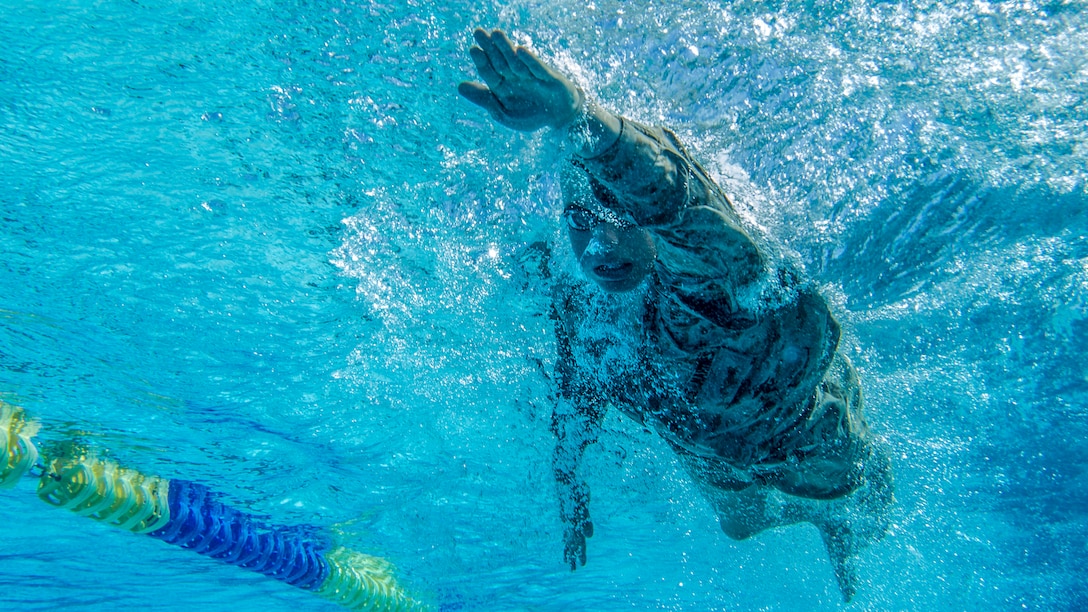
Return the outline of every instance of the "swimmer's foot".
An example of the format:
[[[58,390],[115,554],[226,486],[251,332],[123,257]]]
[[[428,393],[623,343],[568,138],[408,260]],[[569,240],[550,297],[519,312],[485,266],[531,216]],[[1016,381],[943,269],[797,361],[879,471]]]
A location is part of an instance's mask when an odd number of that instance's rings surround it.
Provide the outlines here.
[[[845,602],[849,603],[857,593],[858,579],[856,565],[856,556],[857,544],[853,532],[846,523],[839,521],[828,521],[817,524],[832,564],[839,588]]]

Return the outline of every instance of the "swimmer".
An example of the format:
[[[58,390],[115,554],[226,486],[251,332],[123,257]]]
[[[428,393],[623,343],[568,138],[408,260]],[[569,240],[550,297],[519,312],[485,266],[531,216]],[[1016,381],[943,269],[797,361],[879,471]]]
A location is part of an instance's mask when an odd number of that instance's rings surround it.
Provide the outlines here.
[[[715,510],[726,535],[740,541],[767,529],[809,521],[821,532],[844,600],[850,601],[858,589],[855,562],[858,551],[884,537],[894,496],[890,460],[866,423],[859,380],[850,362],[838,350],[840,328],[823,297],[776,248],[743,223],[730,201],[670,130],[648,126],[614,114],[587,97],[581,88],[523,46],[515,46],[504,32],[476,29],[470,54],[482,82],[461,82],[459,94],[489,112],[495,122],[517,131],[555,130],[565,138],[572,155],[561,176],[566,231],[581,272],[555,282],[553,308],[557,337],[556,380],[560,391],[551,422],[557,441],[553,461],[564,525],[564,558],[573,570],[586,563],[586,539],[593,536],[588,487],[577,471],[587,446],[596,440],[606,408],[613,407],[662,436]]]

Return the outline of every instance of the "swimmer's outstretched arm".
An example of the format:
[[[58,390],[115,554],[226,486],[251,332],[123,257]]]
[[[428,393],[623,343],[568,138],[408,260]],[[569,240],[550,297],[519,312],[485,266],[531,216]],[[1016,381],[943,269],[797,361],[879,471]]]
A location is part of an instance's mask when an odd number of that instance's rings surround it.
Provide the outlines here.
[[[618,214],[630,213],[640,226],[658,226],[673,220],[680,209],[691,204],[700,203],[709,197],[701,182],[689,186],[689,179],[694,172],[685,159],[664,143],[671,135],[649,135],[643,128],[589,100],[578,86],[523,46],[515,46],[503,31],[476,29],[474,35],[475,45],[469,51],[482,82],[463,81],[457,89],[464,98],[488,111],[496,122],[517,131],[530,131],[549,128],[564,131],[575,155],[583,160],[588,171],[617,193],[623,194]],[[750,240],[741,232],[723,241],[739,244],[742,251],[751,251]],[[733,210],[723,210],[725,226],[734,234],[739,223]],[[751,259],[752,252],[740,254]]]
[[[582,157],[593,157],[608,149],[620,136],[622,125],[620,118],[594,103],[588,101],[583,91],[566,77],[543,62],[524,46],[515,46],[502,30],[486,31],[478,28],[474,33],[476,45],[469,50],[483,83],[466,81],[460,84],[458,90],[463,97],[488,111],[497,123],[518,131],[535,131],[545,127],[564,129],[577,119],[584,121],[582,128],[588,137],[577,139],[575,153]]]

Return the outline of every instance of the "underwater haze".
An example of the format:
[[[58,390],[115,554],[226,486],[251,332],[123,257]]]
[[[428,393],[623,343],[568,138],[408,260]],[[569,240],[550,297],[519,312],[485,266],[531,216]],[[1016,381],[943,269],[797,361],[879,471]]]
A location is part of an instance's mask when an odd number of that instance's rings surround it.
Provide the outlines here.
[[[1088,5],[1082,0],[891,0],[725,2],[587,0],[432,1],[0,0],[0,398],[40,420],[39,445],[73,440],[134,470],[206,484],[231,506],[392,561],[405,587],[440,610],[1088,610],[1088,94]],[[664,442],[614,413],[585,463],[596,527],[586,566],[573,573],[562,563],[562,533],[550,466],[553,343],[546,277],[534,257],[543,242],[560,254],[557,139],[508,131],[456,95],[456,84],[475,73],[467,52],[476,26],[501,27],[567,71],[601,103],[627,117],[674,128],[747,217],[793,251],[830,300],[844,328],[843,348],[861,372],[871,427],[893,448],[898,500],[889,537],[861,554],[859,595],[844,606],[817,530],[805,524],[731,542]],[[42,504],[29,477],[0,495],[0,603],[9,610],[336,610],[342,608],[268,578]]]

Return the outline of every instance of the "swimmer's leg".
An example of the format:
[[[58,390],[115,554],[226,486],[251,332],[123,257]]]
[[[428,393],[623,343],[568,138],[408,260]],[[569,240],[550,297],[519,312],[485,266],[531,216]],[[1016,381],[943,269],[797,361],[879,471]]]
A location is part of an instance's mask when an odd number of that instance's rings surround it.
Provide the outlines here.
[[[767,529],[786,525],[792,522],[783,522],[781,515],[768,511],[768,488],[760,485],[751,485],[739,491],[723,490],[704,490],[704,493],[713,506],[718,516],[722,531],[733,540],[744,540]]]
[[[783,471],[763,484],[732,468],[724,462],[688,454],[678,450],[677,455],[716,512],[723,532],[734,540],[744,540],[767,529],[808,522],[816,526],[825,544],[843,599],[849,602],[857,592],[856,555],[863,549],[883,538],[888,528],[890,510],[894,504],[894,488],[890,461],[885,446],[874,441],[866,441],[861,452],[863,459],[857,463],[831,460],[807,462],[796,471]]]
[[[734,540],[744,540],[767,529],[786,526],[808,521],[818,528],[832,564],[838,585],[845,601],[849,603],[856,593],[858,580],[855,565],[856,554],[866,545],[860,541],[852,523],[841,510],[843,504],[833,501],[801,498],[783,494],[763,485],[753,485],[738,491],[704,489],[704,493],[717,512],[723,532]]]
[[[856,558],[858,551],[856,541],[849,529],[844,523],[825,523],[817,525],[831,562],[839,589],[845,603],[849,603],[856,594],[859,580],[856,565]]]
[[[796,513],[795,517],[813,523],[819,530],[834,569],[838,585],[845,601],[849,603],[856,593],[858,580],[856,568],[856,557],[865,548],[881,540],[885,535],[889,526],[891,509],[894,504],[894,486],[890,462],[885,446],[875,443],[870,449],[863,468],[860,484],[852,493],[838,499],[823,501],[798,500],[786,507]]]
[[[808,420],[796,447],[807,450],[782,469],[772,484],[777,490],[790,495],[794,502],[786,504],[784,512],[816,525],[826,545],[843,598],[849,603],[857,591],[856,554],[883,538],[887,530],[891,508],[894,504],[894,486],[889,455],[882,442],[871,434],[865,418],[862,391],[856,371],[845,357],[838,354],[816,391]]]
[[[734,540],[744,540],[767,529],[792,524],[806,519],[782,514],[780,504],[768,503],[768,495],[774,492],[769,486],[755,481],[749,474],[734,468],[722,460],[692,454],[674,445],[679,460],[716,512],[723,532]]]

